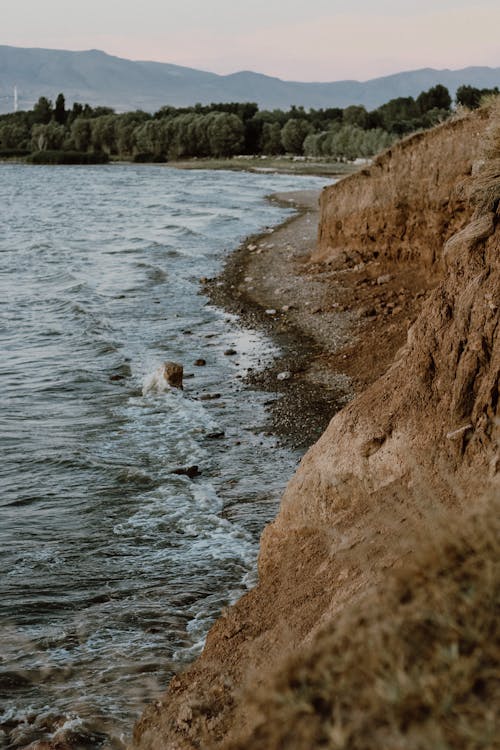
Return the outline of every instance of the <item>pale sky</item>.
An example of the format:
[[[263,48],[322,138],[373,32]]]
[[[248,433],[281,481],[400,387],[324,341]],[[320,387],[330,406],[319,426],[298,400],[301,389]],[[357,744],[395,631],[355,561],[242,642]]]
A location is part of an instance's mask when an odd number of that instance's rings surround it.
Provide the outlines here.
[[[427,67],[456,69],[470,65],[500,66],[500,0],[275,0],[214,0],[38,0],[0,0],[0,43],[16,46],[79,50],[97,48],[121,57],[174,63],[220,73],[250,70],[290,80],[331,81],[345,78],[366,79],[399,71]]]

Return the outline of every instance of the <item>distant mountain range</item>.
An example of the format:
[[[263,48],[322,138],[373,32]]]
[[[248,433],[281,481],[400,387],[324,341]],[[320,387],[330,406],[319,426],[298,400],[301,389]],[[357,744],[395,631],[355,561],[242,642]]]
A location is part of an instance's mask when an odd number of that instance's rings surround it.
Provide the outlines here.
[[[20,109],[30,109],[41,95],[54,100],[59,92],[63,92],[69,105],[76,101],[93,105],[106,105],[115,108],[118,112],[137,109],[155,111],[164,105],[185,106],[199,103],[239,101],[256,101],[261,109],[286,108],[292,105],[317,108],[361,104],[372,110],[394,97],[415,95],[439,83],[445,85],[453,96],[458,86],[467,84],[483,88],[500,87],[500,68],[468,67],[461,70],[437,70],[428,68],[376,78],[363,82],[348,80],[325,83],[308,83],[288,81],[248,71],[220,75],[167,63],[133,61],[109,55],[96,49],[80,52],[6,46],[0,45],[0,113],[12,111],[14,106],[13,89],[17,85]]]

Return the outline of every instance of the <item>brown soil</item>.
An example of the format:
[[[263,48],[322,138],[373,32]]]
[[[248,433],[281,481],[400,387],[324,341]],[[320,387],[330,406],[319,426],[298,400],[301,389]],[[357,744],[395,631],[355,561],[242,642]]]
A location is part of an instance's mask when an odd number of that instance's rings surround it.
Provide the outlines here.
[[[259,314],[275,331],[302,332],[308,347],[306,362],[285,383],[310,383],[339,397],[332,400],[330,416],[344,399],[350,402],[335,414],[321,438],[309,449],[286,490],[277,519],[265,529],[261,543],[258,586],[227,611],[211,629],[203,655],[184,673],[174,678],[166,694],[143,715],[134,732],[136,748],[217,748],[238,741],[238,747],[289,748],[278,725],[282,716],[314,716],[313,735],[322,710],[333,733],[328,692],[330,661],[319,670],[325,703],[300,693],[300,678],[293,677],[291,686],[300,698],[288,715],[275,708],[285,694],[282,667],[303,655],[307,672],[311,651],[322,630],[333,630],[343,616],[341,631],[363,627],[352,656],[367,667],[353,672],[360,694],[364,682],[378,690],[377,671],[382,663],[359,649],[365,638],[371,645],[370,602],[382,600],[391,575],[412,576],[405,567],[442,517],[451,513],[467,524],[464,507],[474,507],[484,492],[498,485],[498,389],[500,366],[500,106],[407,140],[385,154],[366,174],[349,177],[323,193],[318,250],[312,245],[313,215],[306,213],[263,241],[268,246],[240,252],[238,266],[226,280],[242,307],[273,309],[296,305],[284,314]],[[357,702],[346,700],[337,734],[315,737],[302,728],[300,750],[366,746],[341,743],[341,721],[356,725]],[[390,595],[378,621],[389,651],[385,666],[404,681],[407,675],[390,632],[394,618]],[[380,739],[377,747],[441,747],[425,729],[422,742]],[[392,696],[381,693],[372,726],[379,730]],[[266,701],[275,705],[266,720],[277,723],[269,734],[259,734]],[[453,748],[466,747],[467,724],[455,729]],[[484,161],[477,162],[480,140],[487,143]],[[369,614],[348,619],[359,605]],[[445,602],[452,607],[455,600],[444,587]],[[463,712],[463,695],[455,695],[456,706]],[[463,598],[456,598],[458,622]],[[426,603],[426,583],[418,601]],[[472,665],[464,651],[464,671]],[[473,607],[490,605],[481,599]]]
[[[500,593],[500,496],[485,498],[460,520],[453,511],[446,514],[430,538],[421,539],[412,561],[396,575],[387,576],[386,585],[370,590],[361,602],[349,605],[309,643],[283,663],[264,688],[246,695],[244,700],[252,706],[255,718],[251,734],[223,744],[225,750],[309,750],[313,748],[361,750],[385,750],[445,748],[449,750],[493,750],[500,747],[497,708],[500,702],[500,683],[495,667],[499,665],[500,647],[498,632]]]

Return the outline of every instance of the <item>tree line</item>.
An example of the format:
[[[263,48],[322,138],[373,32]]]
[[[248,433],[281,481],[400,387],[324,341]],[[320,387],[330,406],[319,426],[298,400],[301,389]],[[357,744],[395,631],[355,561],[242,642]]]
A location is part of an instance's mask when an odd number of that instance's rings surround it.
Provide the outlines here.
[[[75,103],[67,110],[64,94],[59,94],[54,104],[45,97],[40,97],[32,110],[0,115],[0,156],[26,156],[34,162],[97,162],[115,158],[146,162],[211,157],[230,157],[237,154],[258,155],[290,154],[341,160],[352,160],[358,157],[370,157],[406,134],[431,127],[450,116],[453,102],[447,88],[439,84],[415,97],[398,97],[370,112],[363,106],[354,105],[344,108],[306,109],[293,106],[288,110],[261,110],[255,103],[217,103],[187,107],[164,106],[154,114],[138,111],[117,114],[112,108]],[[455,103],[472,109],[478,107],[485,96],[498,93],[498,89],[479,89],[464,85],[457,90]]]

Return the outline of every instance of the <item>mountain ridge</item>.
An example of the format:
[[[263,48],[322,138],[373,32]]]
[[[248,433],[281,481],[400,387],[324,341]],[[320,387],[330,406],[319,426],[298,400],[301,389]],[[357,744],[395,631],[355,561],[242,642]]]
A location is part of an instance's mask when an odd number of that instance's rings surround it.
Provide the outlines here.
[[[198,103],[206,104],[216,101],[256,101],[261,109],[288,108],[293,105],[309,108],[342,107],[357,104],[372,109],[397,96],[413,96],[439,83],[448,87],[453,95],[459,85],[466,84],[488,89],[500,84],[500,67],[471,66],[459,70],[424,68],[412,71],[405,71],[362,81],[351,79],[328,82],[308,82],[290,81],[252,71],[243,70],[224,75],[164,62],[125,59],[97,49],[77,51],[17,47],[0,44],[0,113],[12,111],[14,84],[18,87],[20,108],[29,110],[41,95],[53,99],[62,91],[70,105],[75,101],[86,102],[94,106],[101,105],[112,106],[117,112],[138,109],[154,111],[164,105],[189,106]]]

